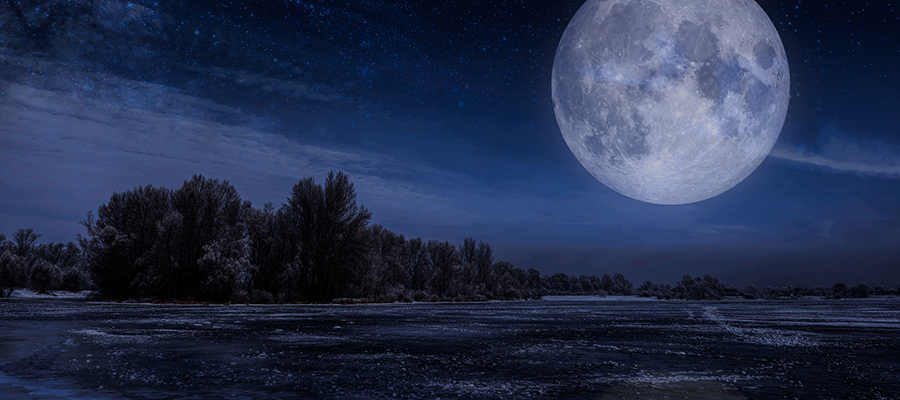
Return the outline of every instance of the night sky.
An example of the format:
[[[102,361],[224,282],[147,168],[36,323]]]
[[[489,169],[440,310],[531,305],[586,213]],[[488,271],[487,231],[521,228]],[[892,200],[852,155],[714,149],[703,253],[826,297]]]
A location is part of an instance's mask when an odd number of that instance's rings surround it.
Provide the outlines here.
[[[116,192],[147,184],[177,188],[194,174],[229,180],[253,205],[282,204],[298,179],[311,176],[321,182],[329,170],[344,170],[356,185],[360,202],[373,211],[373,221],[406,236],[460,242],[466,235],[491,243],[495,257],[546,273],[597,274],[620,271],[638,284],[644,280],[673,282],[685,274],[712,274],[729,285],[830,285],[839,280],[889,286],[900,285],[900,49],[900,13],[891,2],[761,1],[784,41],[792,75],[790,110],[777,145],[758,170],[736,188],[704,202],[679,206],[650,205],[622,196],[597,181],[576,161],[559,132],[550,95],[550,77],[557,43],[582,1],[557,0],[461,2],[409,1],[62,1],[0,1],[0,231],[9,237],[16,229],[30,227],[43,235],[41,241],[70,241],[84,231],[77,222]]]

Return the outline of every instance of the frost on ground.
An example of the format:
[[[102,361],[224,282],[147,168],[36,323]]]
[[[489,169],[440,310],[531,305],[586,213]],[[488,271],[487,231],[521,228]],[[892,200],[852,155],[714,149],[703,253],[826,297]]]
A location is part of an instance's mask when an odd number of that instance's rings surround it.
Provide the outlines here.
[[[608,296],[578,295],[571,295],[567,296],[543,296],[542,300],[551,301],[613,301],[617,302],[628,301],[657,301],[654,299],[636,296],[622,296],[618,295]]]
[[[717,312],[715,307],[705,307],[703,313],[706,318],[716,323],[727,332],[743,340],[756,344],[769,346],[786,347],[813,347],[818,344],[809,333],[768,328],[752,327],[745,327],[737,326],[725,319]]]
[[[540,301],[500,303],[361,305],[347,306],[229,306],[106,304],[71,300],[22,298],[0,300],[0,399],[241,398],[294,399],[537,399],[578,398],[603,399],[680,398],[708,399],[786,398],[900,398],[900,309],[893,301],[787,302]]]

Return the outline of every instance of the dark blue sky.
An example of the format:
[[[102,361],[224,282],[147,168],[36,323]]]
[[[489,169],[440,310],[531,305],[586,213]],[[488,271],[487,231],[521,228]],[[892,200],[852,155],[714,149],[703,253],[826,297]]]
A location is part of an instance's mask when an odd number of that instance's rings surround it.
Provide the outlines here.
[[[492,243],[496,256],[547,273],[594,274],[621,271],[633,280],[674,281],[684,274],[712,273],[728,284],[831,284],[838,280],[900,285],[900,94],[900,15],[889,2],[760,2],[782,36],[792,73],[791,107],[782,134],[770,157],[746,181],[716,198],[685,206],[661,206],[638,202],[615,193],[593,178],[573,157],[557,128],[550,97],[550,75],[556,47],[568,21],[583,2],[562,0],[466,2],[208,1],[72,1],[17,1],[0,3],[0,232],[10,236],[17,228],[34,227],[46,241],[69,241],[84,230],[76,223],[115,192],[146,184],[177,187],[194,173],[228,180],[253,204],[282,203],[294,182],[309,175],[321,179],[330,170],[345,170],[357,186],[360,201],[374,212],[374,221],[406,236],[460,242],[466,235]]]

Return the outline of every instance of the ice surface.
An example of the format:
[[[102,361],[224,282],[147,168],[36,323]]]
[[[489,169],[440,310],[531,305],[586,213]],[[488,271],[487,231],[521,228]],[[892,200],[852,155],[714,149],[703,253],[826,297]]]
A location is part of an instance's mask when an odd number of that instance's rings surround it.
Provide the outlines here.
[[[22,298],[0,300],[0,399],[101,398],[216,398],[225,397],[283,399],[430,399],[685,398],[823,398],[900,398],[900,308],[895,301],[726,301],[720,302],[579,300],[476,303],[327,306],[226,306],[111,304],[68,300]]]

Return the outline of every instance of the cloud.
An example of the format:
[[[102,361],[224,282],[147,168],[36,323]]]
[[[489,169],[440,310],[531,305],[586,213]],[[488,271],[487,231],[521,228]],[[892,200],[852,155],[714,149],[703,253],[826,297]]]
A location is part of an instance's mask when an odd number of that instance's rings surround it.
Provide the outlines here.
[[[900,179],[900,144],[876,137],[856,136],[843,132],[833,125],[827,125],[819,135],[815,146],[794,146],[788,145],[778,146],[769,154],[774,158],[791,162],[815,169],[838,173],[847,173],[865,177],[873,176],[894,179]]]
[[[310,175],[320,181],[331,169],[348,172],[356,186],[361,202],[378,214],[414,220],[450,223],[471,220],[473,216],[461,208],[452,197],[444,196],[428,187],[415,186],[404,180],[390,178],[416,169],[420,174],[438,177],[448,173],[426,167],[409,165],[408,161],[381,154],[337,147],[328,148],[304,143],[259,129],[253,124],[225,125],[203,115],[212,107],[208,102],[144,83],[110,77],[101,80],[105,86],[112,88],[113,98],[86,98],[74,92],[47,90],[4,81],[5,95],[0,96],[0,186],[10,189],[0,200],[6,213],[16,209],[18,214],[52,213],[69,219],[72,226],[87,211],[107,200],[112,193],[141,185],[177,187],[194,173],[229,180],[245,197],[258,205],[267,202],[282,203],[288,195],[292,184]],[[138,93],[150,90],[159,100],[153,104],[130,105],[115,101],[119,93]],[[7,231],[16,227],[4,226]]]
[[[361,202],[373,211],[376,222],[391,226],[419,226],[423,236],[451,239],[463,226],[480,223],[493,224],[546,219],[538,210],[556,210],[559,221],[584,220],[541,196],[521,195],[539,182],[520,182],[514,187],[496,187],[496,182],[480,180],[458,170],[429,162],[424,155],[412,148],[373,145],[363,148],[328,140],[329,126],[316,123],[314,136],[304,131],[303,124],[284,126],[284,121],[268,119],[239,108],[188,94],[178,88],[129,78],[86,67],[78,61],[64,62],[0,53],[0,66],[8,66],[0,77],[0,187],[10,188],[0,200],[0,231],[13,229],[10,209],[18,209],[16,222],[53,212],[56,218],[68,219],[68,233],[81,231],[75,223],[89,210],[94,210],[113,193],[142,185],[177,187],[194,173],[230,181],[244,196],[258,206],[266,202],[283,203],[295,182],[310,175],[321,182],[329,170],[347,171],[355,185]],[[231,79],[244,80],[247,85],[287,95],[302,96],[306,85],[238,70],[217,69],[215,73],[232,74]],[[398,123],[411,132],[430,129],[406,119],[358,129],[395,129]],[[338,91],[325,84],[309,90],[335,97]],[[568,201],[565,209],[585,209],[582,201]],[[484,168],[506,160],[483,158]],[[317,115],[293,114],[299,122],[307,117],[319,120]],[[301,141],[303,137],[325,138],[314,143]],[[346,97],[337,102],[354,102]],[[319,101],[334,101],[330,96]]]
[[[348,94],[355,84],[352,80],[339,85],[335,85],[314,79],[313,77],[295,78],[276,77],[266,74],[243,69],[230,69],[218,67],[204,68],[192,68],[199,73],[210,73],[217,78],[225,80],[231,80],[242,86],[256,88],[262,92],[271,93],[290,98],[306,99],[319,102],[347,106],[365,105],[364,101]],[[293,73],[304,75],[302,69],[295,67]]]

